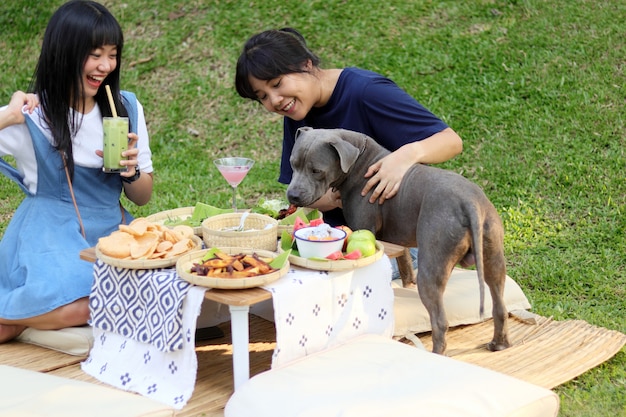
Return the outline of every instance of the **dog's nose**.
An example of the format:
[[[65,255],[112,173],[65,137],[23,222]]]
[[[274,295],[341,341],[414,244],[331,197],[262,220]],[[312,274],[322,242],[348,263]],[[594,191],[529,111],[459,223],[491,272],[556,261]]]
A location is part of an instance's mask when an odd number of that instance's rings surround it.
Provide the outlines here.
[[[298,193],[292,189],[288,189],[287,192],[287,198],[290,204],[293,204],[300,207],[302,206],[302,201]]]

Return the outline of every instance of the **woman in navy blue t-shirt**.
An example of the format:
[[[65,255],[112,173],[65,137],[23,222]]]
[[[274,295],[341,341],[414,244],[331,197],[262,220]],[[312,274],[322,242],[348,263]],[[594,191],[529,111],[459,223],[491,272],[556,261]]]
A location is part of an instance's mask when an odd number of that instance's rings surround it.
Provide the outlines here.
[[[268,30],[252,36],[246,43],[237,63],[235,86],[241,97],[259,101],[268,111],[284,115],[284,134],[279,183],[290,184],[292,171],[289,161],[298,128],[304,126],[315,128],[341,128],[356,131],[370,136],[392,153],[369,167],[365,177],[369,178],[362,191],[364,198],[371,190],[370,203],[382,203],[396,195],[403,177],[409,168],[416,163],[432,164],[447,161],[462,151],[462,141],[458,134],[392,81],[376,73],[358,68],[320,69],[320,59],[309,50],[302,35],[291,27],[278,30]],[[311,207],[322,210],[326,222],[332,225],[346,224],[341,211],[341,198],[338,192],[330,190]],[[399,276],[397,265],[394,261],[393,280]],[[414,247],[411,254],[416,268],[417,251]]]
[[[364,197],[371,190],[370,203],[382,203],[396,194],[403,177],[411,165],[418,163],[432,164],[447,161],[462,151],[462,141],[458,134],[392,81],[376,73],[358,68],[321,69],[319,58],[309,50],[302,35],[292,28],[286,28],[279,30],[268,30],[252,36],[246,43],[237,63],[235,85],[240,96],[260,102],[267,110],[284,116],[284,135],[279,183],[289,184],[292,174],[289,158],[294,145],[296,129],[303,126],[318,128],[343,128],[367,134],[393,153],[371,166],[365,176],[369,179],[363,189]],[[324,218],[330,223],[344,223],[340,214],[341,198],[330,190],[312,206],[324,212]]]

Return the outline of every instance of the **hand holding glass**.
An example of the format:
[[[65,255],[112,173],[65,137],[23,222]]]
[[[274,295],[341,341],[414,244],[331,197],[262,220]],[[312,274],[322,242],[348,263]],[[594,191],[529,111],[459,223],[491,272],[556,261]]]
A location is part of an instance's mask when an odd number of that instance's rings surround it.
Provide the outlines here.
[[[231,186],[233,190],[232,205],[233,211],[237,212],[236,199],[236,193],[237,187],[246,176],[249,171],[255,162],[252,159],[240,157],[227,157],[214,160],[214,163],[222,175]]]

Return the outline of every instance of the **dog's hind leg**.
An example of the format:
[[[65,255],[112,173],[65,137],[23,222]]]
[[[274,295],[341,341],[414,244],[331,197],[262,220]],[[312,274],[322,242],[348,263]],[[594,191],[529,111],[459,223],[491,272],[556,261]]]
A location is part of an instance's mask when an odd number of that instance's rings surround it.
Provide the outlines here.
[[[511,346],[508,337],[508,323],[507,325],[508,314],[504,300],[504,289],[506,281],[506,270],[505,259],[503,251],[503,239],[499,232],[492,233],[486,225],[483,243],[484,248],[484,274],[485,282],[489,288],[493,305],[492,312],[494,324],[494,335],[492,340],[486,347],[492,351],[501,351]]]
[[[418,255],[417,285],[420,298],[429,314],[432,332],[433,353],[443,354],[446,349],[446,335],[448,328],[448,323],[443,302],[443,296],[445,288],[452,269],[445,265],[437,262],[436,256],[429,255],[428,252],[433,253],[432,250],[425,250],[425,248],[420,248]]]
[[[486,346],[490,351],[501,351],[511,346],[508,337],[508,326],[507,322],[508,314],[503,298],[506,275],[505,268],[493,264],[491,259],[485,266],[485,279],[486,283],[489,288],[493,304],[492,312],[494,324],[494,335],[492,341]],[[498,260],[494,263],[500,263]]]

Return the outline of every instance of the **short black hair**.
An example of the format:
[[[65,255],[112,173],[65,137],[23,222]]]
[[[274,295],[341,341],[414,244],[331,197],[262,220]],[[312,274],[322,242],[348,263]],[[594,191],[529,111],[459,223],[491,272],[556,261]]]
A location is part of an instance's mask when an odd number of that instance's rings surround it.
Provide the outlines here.
[[[305,72],[304,66],[309,59],[315,67],[319,66],[320,58],[308,49],[304,37],[296,30],[292,28],[283,28],[278,30],[268,30],[257,34],[248,39],[237,62],[235,81],[236,90],[241,97],[256,100],[257,98],[250,83],[251,76],[260,80],[270,80],[286,74]]]

